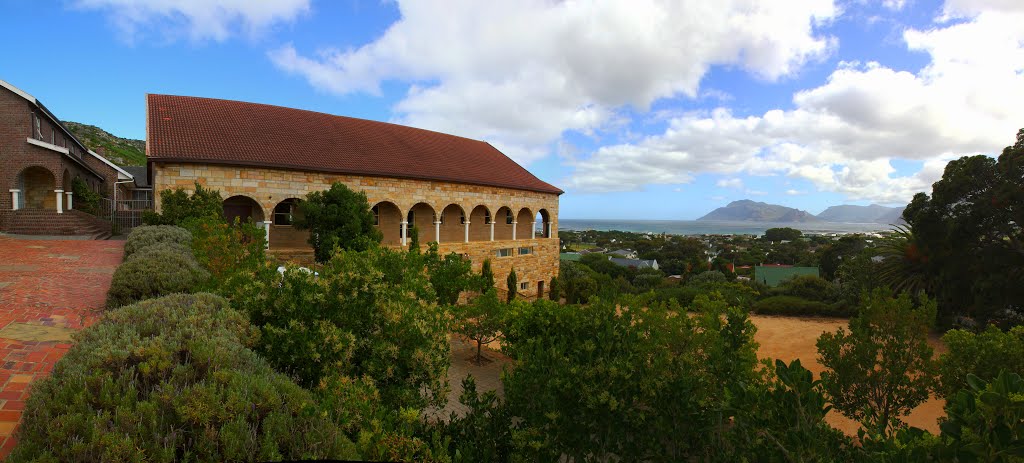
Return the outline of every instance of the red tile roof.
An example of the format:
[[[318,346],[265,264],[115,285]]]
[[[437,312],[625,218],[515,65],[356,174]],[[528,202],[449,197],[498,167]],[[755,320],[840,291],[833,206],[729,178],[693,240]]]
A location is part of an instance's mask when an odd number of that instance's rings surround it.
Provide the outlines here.
[[[559,194],[563,191],[541,180],[486,142],[400,125],[269,105],[207,98],[150,94],[147,98],[147,156],[152,161],[174,161],[247,166],[259,166],[311,171],[432,180],[491,186]]]

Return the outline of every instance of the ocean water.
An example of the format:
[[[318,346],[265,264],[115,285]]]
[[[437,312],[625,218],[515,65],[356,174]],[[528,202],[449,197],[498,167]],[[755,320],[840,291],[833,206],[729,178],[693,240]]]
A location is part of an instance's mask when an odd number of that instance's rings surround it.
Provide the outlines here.
[[[891,225],[871,223],[836,223],[828,222],[794,223],[742,222],[667,220],[622,220],[600,219],[560,219],[558,225],[559,230],[593,230],[606,231],[613,230],[644,233],[664,233],[678,235],[739,234],[762,235],[768,228],[788,227],[800,230],[806,234],[831,234],[863,233],[893,229]]]

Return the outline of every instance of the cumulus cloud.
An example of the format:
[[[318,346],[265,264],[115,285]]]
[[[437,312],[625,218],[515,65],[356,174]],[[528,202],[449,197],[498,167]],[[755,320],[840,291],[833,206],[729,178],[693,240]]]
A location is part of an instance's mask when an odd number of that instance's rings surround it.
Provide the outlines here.
[[[903,37],[908,49],[926,52],[932,60],[917,73],[896,70],[877,63],[841,63],[823,85],[795,93],[791,110],[770,110],[761,115],[738,117],[724,107],[703,115],[691,114],[673,118],[665,132],[633,143],[600,148],[588,158],[579,160],[569,186],[590,191],[592,182],[606,192],[602,173],[613,169],[620,189],[636,189],[640,186],[704,171],[723,174],[782,174],[811,181],[819,190],[843,193],[850,198],[892,203],[906,202],[916,191],[924,191],[939,177],[946,162],[963,154],[996,153],[1009,142],[1024,118],[1024,13],[1012,11],[1019,2],[986,2],[1005,9],[996,12],[982,8],[987,3],[951,0],[944,10],[970,16],[967,21],[940,24],[928,30],[907,30]],[[892,159],[921,161],[924,167],[913,175],[895,176]],[[645,169],[629,170],[632,166],[643,166],[668,158],[664,171],[653,177]],[[619,168],[620,159],[629,159],[629,163]]]
[[[743,183],[742,179],[736,178],[729,178],[727,179],[721,179],[716,182],[716,186],[723,188],[743,188]]]
[[[214,40],[222,41],[239,32],[249,35],[255,34],[277,23],[292,21],[310,10],[310,0],[280,0],[268,1],[246,0],[76,0],[72,5],[77,8],[106,11],[110,19],[127,41],[134,41],[147,34],[158,33],[168,40],[186,38],[192,41]]]
[[[770,81],[795,73],[806,62],[826,56],[834,46],[835,40],[815,33],[815,26],[832,18],[837,12],[832,0],[796,0],[781,2],[754,0],[647,0],[596,3],[529,0],[523,2],[437,1],[397,1],[402,17],[376,40],[355,48],[327,48],[305,53],[288,44],[268,53],[279,68],[303,77],[318,89],[340,95],[356,92],[380,93],[382,84],[391,81],[411,84],[410,90],[394,108],[396,122],[489,140],[524,163],[550,152],[550,145],[569,131],[593,135],[615,123],[617,113],[626,106],[645,110],[657,99],[674,96],[701,97],[699,83],[712,65],[729,65]]]

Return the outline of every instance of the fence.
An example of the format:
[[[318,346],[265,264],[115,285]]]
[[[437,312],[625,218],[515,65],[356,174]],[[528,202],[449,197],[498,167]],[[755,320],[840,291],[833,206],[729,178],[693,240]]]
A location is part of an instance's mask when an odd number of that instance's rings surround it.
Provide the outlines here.
[[[122,234],[129,232],[132,228],[142,225],[142,216],[144,211],[152,209],[153,205],[151,199],[138,199],[120,200],[103,199],[102,205],[103,209],[103,218],[112,223],[114,232]]]

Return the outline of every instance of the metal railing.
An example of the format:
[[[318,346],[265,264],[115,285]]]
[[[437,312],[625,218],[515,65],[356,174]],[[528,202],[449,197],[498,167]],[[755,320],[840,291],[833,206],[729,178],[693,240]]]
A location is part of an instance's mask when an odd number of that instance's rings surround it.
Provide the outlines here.
[[[123,234],[128,232],[133,228],[142,225],[142,220],[143,212],[153,208],[153,202],[149,199],[133,199],[123,200],[119,199],[115,201],[111,199],[104,198],[101,202],[102,214],[102,218],[111,222],[115,233]]]

